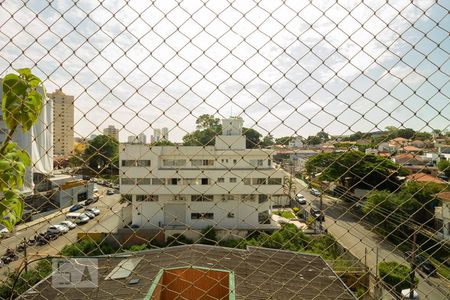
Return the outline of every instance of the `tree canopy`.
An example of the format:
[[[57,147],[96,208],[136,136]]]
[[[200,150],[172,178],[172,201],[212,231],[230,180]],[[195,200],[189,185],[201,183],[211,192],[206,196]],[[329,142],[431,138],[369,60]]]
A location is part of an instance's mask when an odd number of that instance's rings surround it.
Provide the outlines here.
[[[398,183],[395,177],[399,174],[403,175],[405,171],[401,167],[390,160],[382,157],[364,153],[359,151],[348,151],[344,153],[321,153],[309,159],[305,165],[306,171],[312,175],[320,173],[320,179],[330,181],[339,181],[344,185],[349,178],[351,186],[355,186],[369,188],[380,187],[392,189],[398,187]]]
[[[88,142],[86,149],[84,153],[84,157],[86,165],[93,171],[99,173],[114,171],[118,171],[119,149],[119,145],[118,141],[111,137],[104,135],[98,135],[93,139]]]

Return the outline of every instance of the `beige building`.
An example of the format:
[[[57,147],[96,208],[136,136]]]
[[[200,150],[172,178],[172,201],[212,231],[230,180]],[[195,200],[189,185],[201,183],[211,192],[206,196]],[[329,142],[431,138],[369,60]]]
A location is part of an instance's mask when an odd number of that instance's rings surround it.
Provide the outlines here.
[[[113,138],[117,140],[118,142],[119,138],[119,129],[115,128],[115,126],[113,125],[109,125],[107,128],[103,129],[103,135],[105,135]]]
[[[48,94],[48,96],[53,102],[53,135],[54,155],[67,156],[73,154],[74,142],[74,96],[67,95],[63,93],[62,89],[58,89],[53,93]]]

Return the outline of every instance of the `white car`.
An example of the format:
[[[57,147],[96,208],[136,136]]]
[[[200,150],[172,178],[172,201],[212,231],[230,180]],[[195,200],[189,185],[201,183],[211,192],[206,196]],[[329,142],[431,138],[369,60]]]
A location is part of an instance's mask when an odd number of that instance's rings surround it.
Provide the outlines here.
[[[53,234],[63,234],[68,232],[69,230],[69,228],[65,226],[58,224],[56,225],[52,225],[48,227],[47,232]]]
[[[69,228],[69,230],[72,229],[76,228],[77,225],[74,223],[68,220],[64,220],[66,221],[63,221],[59,224],[65,226]]]
[[[95,218],[95,214],[91,212],[86,210],[86,211],[83,212],[83,214],[91,219]]]
[[[97,208],[87,208],[86,207],[85,212],[89,212],[95,215],[96,216],[100,215],[100,210]]]
[[[77,224],[78,225],[84,224],[89,222],[90,218],[86,215],[83,213],[70,213],[66,215],[66,220],[70,221]]]

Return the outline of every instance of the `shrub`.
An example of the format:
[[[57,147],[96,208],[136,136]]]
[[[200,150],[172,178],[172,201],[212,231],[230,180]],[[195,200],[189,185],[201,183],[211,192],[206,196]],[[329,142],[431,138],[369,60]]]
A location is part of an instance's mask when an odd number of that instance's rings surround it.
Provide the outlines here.
[[[409,288],[411,284],[410,279],[410,268],[404,265],[400,264],[396,262],[381,262],[379,265],[379,275],[381,279],[388,285],[393,288],[398,292],[402,292],[400,290]],[[415,277],[415,284],[418,284],[418,279],[419,278]]]
[[[201,234],[202,236],[199,243],[203,244],[212,245],[216,245],[217,243],[217,234],[215,229],[213,226],[209,226],[207,227],[201,231]]]
[[[127,250],[130,251],[134,252],[136,251],[140,251],[148,249],[148,244],[143,244],[139,245],[134,245],[128,248]]]
[[[112,246],[104,242],[98,243],[90,239],[86,239],[76,243],[69,245],[64,246],[60,253],[61,255],[68,256],[95,256],[100,255],[111,254],[115,252]]]

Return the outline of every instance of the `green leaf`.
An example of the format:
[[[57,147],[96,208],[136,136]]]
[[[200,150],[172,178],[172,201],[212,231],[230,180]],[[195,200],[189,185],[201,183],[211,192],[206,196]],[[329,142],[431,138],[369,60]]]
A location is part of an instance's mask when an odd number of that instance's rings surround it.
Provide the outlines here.
[[[23,75],[27,77],[28,76],[32,75],[31,73],[31,69],[27,68],[23,68],[15,70],[21,75]]]
[[[14,226],[17,222],[21,220],[24,208],[23,203],[19,196],[20,192],[17,190],[11,190],[4,192],[4,198],[0,202],[0,223],[4,224],[8,230],[12,231]]]

